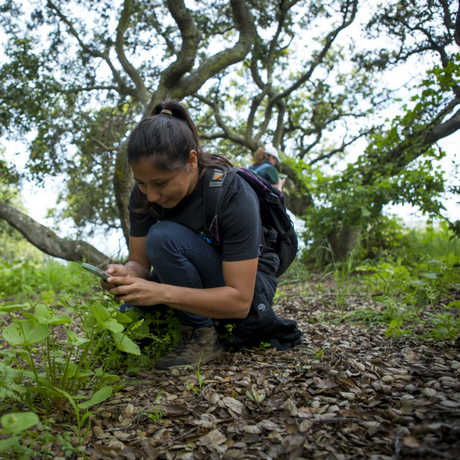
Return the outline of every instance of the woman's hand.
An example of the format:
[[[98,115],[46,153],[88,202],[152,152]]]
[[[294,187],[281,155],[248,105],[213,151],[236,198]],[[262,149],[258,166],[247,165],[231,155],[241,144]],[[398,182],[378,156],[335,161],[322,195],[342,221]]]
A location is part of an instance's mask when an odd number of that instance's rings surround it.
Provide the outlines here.
[[[280,176],[279,182],[278,185],[277,189],[278,188],[281,192],[282,190],[282,189],[286,181],[286,177],[284,176]]]
[[[160,295],[163,290],[161,284],[141,278],[129,275],[121,276],[117,275],[109,278],[111,287],[109,291],[119,302],[123,302],[138,306],[147,306],[162,303]]]
[[[126,276],[130,275],[130,273],[129,269],[125,265],[119,264],[109,264],[105,270],[109,275],[114,276]],[[114,286],[114,285],[105,280],[101,280],[101,286],[106,290],[111,290]]]

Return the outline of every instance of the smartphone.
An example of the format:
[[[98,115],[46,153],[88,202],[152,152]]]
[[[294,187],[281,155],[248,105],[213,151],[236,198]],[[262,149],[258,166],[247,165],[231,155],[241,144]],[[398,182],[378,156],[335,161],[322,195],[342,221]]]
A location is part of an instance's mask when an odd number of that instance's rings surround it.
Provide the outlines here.
[[[108,273],[95,266],[86,263],[82,263],[81,265],[82,267],[83,268],[89,271],[95,275],[105,280],[107,280],[110,276]]]

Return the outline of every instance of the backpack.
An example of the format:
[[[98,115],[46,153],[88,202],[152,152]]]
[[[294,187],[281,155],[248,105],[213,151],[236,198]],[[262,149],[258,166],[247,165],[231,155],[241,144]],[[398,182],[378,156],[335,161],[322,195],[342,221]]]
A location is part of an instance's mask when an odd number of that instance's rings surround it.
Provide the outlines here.
[[[253,172],[244,168],[235,168],[225,173],[216,169],[209,182],[206,209],[209,234],[216,242],[220,243],[219,226],[219,217],[222,204],[222,199],[225,194],[226,186],[230,182],[230,178],[237,174],[249,184],[256,193],[259,200],[262,225],[264,229],[264,247],[276,253],[281,261],[276,275],[279,276],[285,272],[296,256],[298,247],[298,239],[292,221],[287,213],[283,194],[266,180],[258,176]]]

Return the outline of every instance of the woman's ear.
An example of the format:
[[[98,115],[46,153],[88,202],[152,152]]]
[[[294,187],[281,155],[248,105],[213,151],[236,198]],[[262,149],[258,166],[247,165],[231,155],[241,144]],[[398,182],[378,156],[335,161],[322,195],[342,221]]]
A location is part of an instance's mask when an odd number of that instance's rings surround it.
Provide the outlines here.
[[[187,167],[189,171],[192,171],[194,169],[198,169],[198,156],[197,152],[193,149],[192,149],[189,154],[189,158],[187,162]]]

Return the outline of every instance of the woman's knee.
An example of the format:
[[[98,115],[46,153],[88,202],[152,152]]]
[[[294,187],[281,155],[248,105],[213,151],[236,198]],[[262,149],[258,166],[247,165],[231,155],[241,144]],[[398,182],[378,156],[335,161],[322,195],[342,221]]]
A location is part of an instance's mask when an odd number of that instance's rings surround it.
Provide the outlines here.
[[[167,221],[162,221],[152,226],[147,236],[147,255],[151,264],[161,277],[164,283],[168,273],[168,279],[181,273],[187,273],[188,278],[192,277],[205,287],[214,287],[223,285],[222,262],[219,253],[192,230],[182,225]]]
[[[177,250],[176,242],[180,241],[181,237],[180,233],[187,229],[180,225],[169,221],[160,221],[153,225],[148,232],[146,241],[147,253],[149,259],[156,258],[160,258]]]

